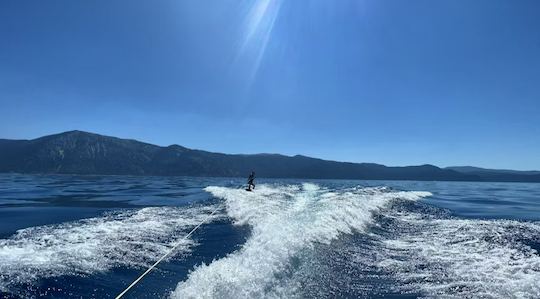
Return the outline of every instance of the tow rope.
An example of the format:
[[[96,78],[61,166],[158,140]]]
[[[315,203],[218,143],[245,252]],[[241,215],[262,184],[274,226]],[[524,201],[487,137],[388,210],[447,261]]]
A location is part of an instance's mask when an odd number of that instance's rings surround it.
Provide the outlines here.
[[[143,278],[151,271],[164,259],[169,255],[185,240],[194,233],[197,229],[214,215],[218,210],[221,206],[222,205],[218,205],[218,207],[201,222],[196,226],[186,235],[181,239],[178,241],[176,245],[159,259],[150,267],[142,274],[135,280],[123,291],[118,295],[114,298],[116,299],[120,299],[124,295]]]

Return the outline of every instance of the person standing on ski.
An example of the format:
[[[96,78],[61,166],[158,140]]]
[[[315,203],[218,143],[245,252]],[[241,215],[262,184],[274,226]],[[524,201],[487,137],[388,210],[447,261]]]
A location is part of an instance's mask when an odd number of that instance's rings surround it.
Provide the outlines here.
[[[255,180],[255,173],[256,172],[252,171],[248,178],[248,183],[247,181],[248,187],[247,191],[252,191],[255,187],[254,178]]]

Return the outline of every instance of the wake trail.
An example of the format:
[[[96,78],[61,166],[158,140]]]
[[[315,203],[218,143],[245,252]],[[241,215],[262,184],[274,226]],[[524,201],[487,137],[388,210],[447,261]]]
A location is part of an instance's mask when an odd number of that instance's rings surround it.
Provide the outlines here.
[[[37,279],[69,275],[88,275],[109,270],[118,267],[144,268],[177,245],[179,254],[188,254],[197,243],[189,238],[183,238],[187,232],[208,216],[215,206],[185,208],[165,207],[153,207],[108,213],[104,216],[53,225],[48,225],[28,228],[17,231],[12,237],[0,240],[0,291],[9,292],[14,286],[34,283]],[[220,216],[214,214],[213,218]]]
[[[416,200],[432,194],[428,192],[395,192],[386,188],[352,188],[338,191],[325,189],[313,184],[281,186],[264,185],[249,193],[244,191],[221,187],[208,187],[204,189],[217,197],[225,200],[227,214],[239,225],[249,225],[252,229],[251,235],[241,249],[221,259],[196,267],[185,282],[180,282],[170,297],[177,298],[250,298],[283,297],[285,293],[290,293],[290,284],[284,289],[283,281],[294,272],[294,260],[311,250],[317,244],[329,244],[341,235],[364,231],[373,218],[373,214],[390,202],[397,199]]]

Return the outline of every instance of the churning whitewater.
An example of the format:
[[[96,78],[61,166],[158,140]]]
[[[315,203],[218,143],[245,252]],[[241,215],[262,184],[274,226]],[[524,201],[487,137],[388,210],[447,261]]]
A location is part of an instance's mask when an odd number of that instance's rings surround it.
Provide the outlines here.
[[[118,294],[158,259],[180,242],[178,248],[126,294],[126,298],[391,298],[399,299],[422,298],[501,298],[540,299],[540,223],[534,218],[497,219],[502,210],[519,216],[523,209],[540,212],[537,199],[540,195],[537,185],[477,183],[319,181],[315,184],[288,180],[267,181],[250,193],[238,186],[241,182],[227,179],[159,178],[127,178],[105,177],[96,184],[95,179],[67,179],[63,177],[31,177],[36,186],[34,198],[27,204],[27,195],[15,196],[16,186],[3,196],[5,201],[25,203],[24,212],[35,211],[51,224],[32,226],[26,223],[18,223],[23,229],[8,229],[10,221],[0,217],[5,232],[0,239],[0,298],[34,298],[43,297],[66,298],[80,297],[109,298]],[[62,203],[57,199],[45,205],[52,197],[46,183],[55,183],[54,191],[68,194],[69,213],[88,214],[87,207],[108,200],[107,206],[119,203],[117,207],[71,220],[55,221],[48,218],[55,205]],[[481,208],[481,216],[462,216],[455,211],[469,213]],[[133,193],[145,195],[133,197],[126,209],[125,199]],[[185,240],[185,235],[202,222],[200,227]],[[4,207],[3,216],[13,212],[12,207]],[[151,202],[154,206],[136,206],[142,201]],[[80,206],[71,208],[75,199]]]
[[[188,253],[197,243],[190,239],[181,240],[185,233],[204,219],[212,209],[212,206],[187,208],[163,207],[151,207],[134,210],[108,213],[102,217],[91,218],[55,225],[32,227],[20,230],[9,239],[0,239],[0,291],[8,292],[11,286],[21,284],[31,284],[35,279],[69,275],[86,275],[109,270],[115,267],[145,267],[170,249],[178,240],[182,241],[177,252],[177,256]]]
[[[172,294],[172,298],[236,298],[287,297],[297,294],[293,288],[298,287],[293,282],[296,263],[309,263],[310,252],[316,244],[329,244],[341,235],[365,232],[366,226],[372,221],[374,213],[395,199],[416,200],[431,194],[427,192],[392,192],[385,188],[354,188],[330,191],[313,184],[304,184],[300,186],[262,186],[252,193],[247,193],[242,190],[219,187],[209,187],[205,189],[216,197],[224,199],[228,215],[239,225],[249,225],[252,229],[251,236],[240,250],[210,264],[200,266],[193,271],[185,282],[181,282]]]
[[[430,196],[430,192],[396,191],[386,187],[361,187],[338,189],[329,189],[312,184],[297,185],[264,185],[251,194],[241,190],[222,187],[209,187],[204,189],[216,197],[224,200],[228,216],[232,218],[235,224],[252,228],[250,236],[240,249],[220,259],[197,266],[171,294],[171,298],[310,298],[383,296],[387,294],[406,294],[426,298],[540,298],[540,258],[537,251],[529,245],[539,243],[540,225],[536,222],[525,222],[501,220],[471,220],[452,217],[446,210],[423,204],[417,200]]]

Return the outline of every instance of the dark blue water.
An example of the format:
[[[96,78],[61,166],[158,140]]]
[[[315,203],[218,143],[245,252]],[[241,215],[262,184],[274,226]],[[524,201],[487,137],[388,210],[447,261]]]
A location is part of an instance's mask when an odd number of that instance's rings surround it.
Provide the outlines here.
[[[504,183],[372,181],[260,180],[254,193],[242,190],[243,179],[170,177],[94,176],[51,176],[3,174],[0,179],[0,298],[114,298],[153,262],[177,245],[175,252],[127,294],[126,298],[440,298],[540,298],[540,184]],[[187,233],[216,211],[190,238],[183,239]]]

